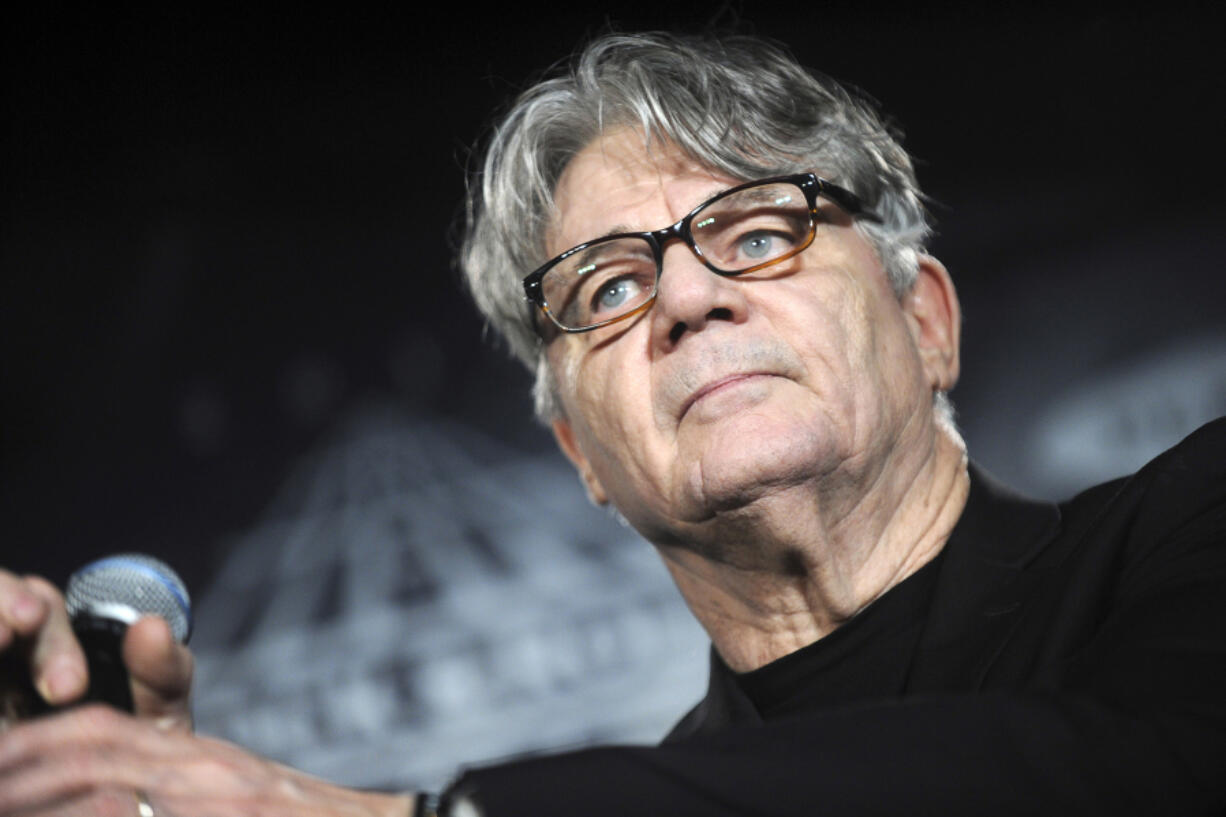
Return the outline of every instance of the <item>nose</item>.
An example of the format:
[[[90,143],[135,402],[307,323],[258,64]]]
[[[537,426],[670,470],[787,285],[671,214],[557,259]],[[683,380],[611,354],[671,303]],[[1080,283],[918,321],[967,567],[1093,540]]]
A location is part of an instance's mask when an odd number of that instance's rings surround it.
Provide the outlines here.
[[[678,241],[665,248],[662,270],[658,284],[656,300],[651,313],[653,341],[661,348],[668,349],[677,346],[688,335],[701,331],[714,321],[743,322],[747,316],[747,304],[742,282],[713,273],[682,242]]]

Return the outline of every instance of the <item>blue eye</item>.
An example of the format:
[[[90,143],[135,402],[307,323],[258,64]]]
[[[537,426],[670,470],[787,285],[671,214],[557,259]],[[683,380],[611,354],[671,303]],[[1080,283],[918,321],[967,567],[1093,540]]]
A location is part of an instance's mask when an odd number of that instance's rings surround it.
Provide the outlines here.
[[[641,285],[631,277],[623,277],[612,280],[601,287],[596,294],[595,305],[597,311],[616,309],[637,296],[641,291]]]
[[[762,259],[770,256],[774,242],[774,237],[765,231],[757,231],[746,234],[739,241],[739,249],[744,256],[755,259]]]

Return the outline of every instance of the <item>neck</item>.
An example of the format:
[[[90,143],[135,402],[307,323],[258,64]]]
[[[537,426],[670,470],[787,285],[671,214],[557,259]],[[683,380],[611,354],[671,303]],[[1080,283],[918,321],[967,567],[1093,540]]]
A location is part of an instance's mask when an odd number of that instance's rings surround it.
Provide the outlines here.
[[[751,512],[720,526],[720,547],[660,546],[660,552],[679,589],[729,667],[739,672],[755,669],[822,638],[939,554],[965,506],[969,485],[964,449],[943,430],[934,430],[927,449],[909,457],[899,455],[851,483],[826,491],[802,485],[763,499]]]

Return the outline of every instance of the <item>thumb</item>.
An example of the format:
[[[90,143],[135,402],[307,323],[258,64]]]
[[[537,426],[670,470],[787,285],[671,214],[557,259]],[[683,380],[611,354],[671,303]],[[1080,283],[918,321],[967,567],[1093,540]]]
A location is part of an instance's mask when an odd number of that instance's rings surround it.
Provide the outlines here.
[[[123,660],[129,671],[134,713],[137,717],[153,719],[161,728],[190,731],[192,726],[189,704],[189,697],[194,662],[190,651],[175,640],[168,624],[159,617],[146,615],[128,629],[123,642]]]

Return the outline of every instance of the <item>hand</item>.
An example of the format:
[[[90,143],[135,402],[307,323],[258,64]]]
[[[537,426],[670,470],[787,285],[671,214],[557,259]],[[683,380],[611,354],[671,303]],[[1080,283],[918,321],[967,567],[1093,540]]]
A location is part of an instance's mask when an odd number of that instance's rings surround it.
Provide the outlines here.
[[[102,706],[90,706],[20,724],[0,736],[0,817],[37,815],[131,817],[138,814],[136,791],[142,792],[157,817],[235,817],[239,815],[283,816],[412,817],[413,803],[410,795],[390,795],[346,789],[327,783],[249,753],[233,745],[175,729],[166,729]]]
[[[88,688],[88,672],[85,657],[73,632],[62,595],[52,584],[38,577],[19,577],[0,569],[0,653],[23,653],[30,678],[36,690],[49,705],[60,706],[79,700]],[[166,727],[190,729],[189,695],[193,663],[190,651],[175,641],[168,625],[157,617],[145,617],[130,627],[123,642],[123,658],[129,672],[135,715],[156,719]]]

